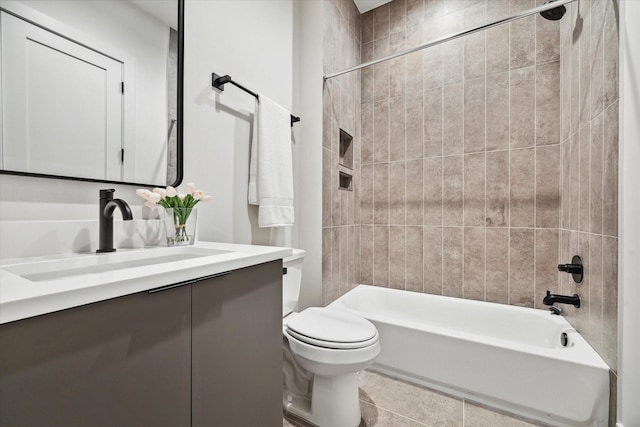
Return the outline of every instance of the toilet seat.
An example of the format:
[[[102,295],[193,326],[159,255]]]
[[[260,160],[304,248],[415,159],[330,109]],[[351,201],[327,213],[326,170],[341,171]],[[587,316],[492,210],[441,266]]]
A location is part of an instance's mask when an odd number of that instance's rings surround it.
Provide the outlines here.
[[[371,346],[378,341],[378,332],[374,325],[367,320],[353,314],[324,308],[312,307],[301,312],[287,322],[285,327],[288,335],[303,343],[323,348],[350,350],[359,349]]]

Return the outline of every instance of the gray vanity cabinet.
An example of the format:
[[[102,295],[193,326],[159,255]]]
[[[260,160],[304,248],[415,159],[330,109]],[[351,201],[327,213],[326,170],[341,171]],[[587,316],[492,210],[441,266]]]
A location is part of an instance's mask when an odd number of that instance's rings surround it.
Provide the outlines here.
[[[97,427],[152,427],[279,426],[282,421],[282,338],[281,323],[282,261],[278,260],[153,293],[143,292],[10,323],[0,326],[0,426]]]
[[[107,427],[184,426],[190,415],[191,292],[187,286],[153,294],[139,293],[10,323],[0,326],[0,425],[16,427],[27,426],[71,427],[102,426]]]
[[[249,268],[234,271],[230,274],[213,279],[217,283],[201,282],[193,285],[192,338],[193,398],[192,423],[193,427],[218,426],[249,427],[282,425],[282,262],[278,260]]]

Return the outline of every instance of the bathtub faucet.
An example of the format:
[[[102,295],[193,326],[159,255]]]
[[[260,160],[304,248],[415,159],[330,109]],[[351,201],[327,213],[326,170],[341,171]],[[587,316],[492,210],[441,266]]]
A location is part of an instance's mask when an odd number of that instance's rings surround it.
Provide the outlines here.
[[[575,305],[576,309],[580,307],[580,298],[578,294],[574,294],[573,296],[569,296],[561,295],[551,294],[548,289],[546,295],[543,300],[543,304],[551,306],[556,303],[567,304]],[[557,313],[554,312],[554,314],[559,314]]]

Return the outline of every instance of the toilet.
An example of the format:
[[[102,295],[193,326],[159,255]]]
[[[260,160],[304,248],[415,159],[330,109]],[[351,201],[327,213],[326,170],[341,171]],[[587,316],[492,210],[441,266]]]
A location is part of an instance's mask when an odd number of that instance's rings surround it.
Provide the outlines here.
[[[284,379],[283,396],[283,409],[293,415],[320,427],[355,427],[359,425],[361,418],[358,388],[357,373],[373,363],[380,351],[378,332],[373,324],[365,319],[353,314],[328,308],[312,307],[296,313],[300,288],[303,259],[305,254],[304,250],[294,249],[292,256],[282,260],[285,271],[283,278],[283,372]]]

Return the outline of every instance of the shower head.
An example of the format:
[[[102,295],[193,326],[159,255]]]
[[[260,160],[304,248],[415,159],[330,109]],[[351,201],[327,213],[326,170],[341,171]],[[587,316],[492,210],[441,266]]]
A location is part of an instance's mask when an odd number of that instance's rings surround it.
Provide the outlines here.
[[[554,21],[560,20],[564,15],[566,13],[566,9],[564,5],[561,5],[561,6],[541,12],[540,15],[546,19]],[[551,3],[555,0],[551,0],[544,3],[546,4]]]

